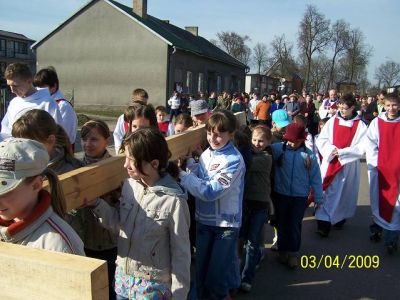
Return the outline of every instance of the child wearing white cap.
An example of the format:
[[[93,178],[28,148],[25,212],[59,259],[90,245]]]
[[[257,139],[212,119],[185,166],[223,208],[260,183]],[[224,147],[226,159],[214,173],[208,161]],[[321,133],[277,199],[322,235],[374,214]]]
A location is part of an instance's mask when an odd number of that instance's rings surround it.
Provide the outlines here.
[[[85,255],[82,242],[78,236],[73,230],[63,219],[66,209],[65,200],[56,174],[47,168],[49,157],[46,149],[41,143],[27,139],[9,139],[0,143],[0,240],[6,242],[71,254]],[[42,188],[44,175],[49,181],[51,189],[50,193]]]

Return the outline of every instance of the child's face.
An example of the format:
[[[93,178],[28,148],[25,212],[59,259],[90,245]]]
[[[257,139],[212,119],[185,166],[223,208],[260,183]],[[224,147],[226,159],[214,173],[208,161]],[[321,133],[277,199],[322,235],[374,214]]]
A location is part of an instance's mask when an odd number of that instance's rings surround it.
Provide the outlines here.
[[[133,132],[140,128],[149,127],[150,125],[150,121],[147,119],[143,117],[141,117],[134,119],[132,122],[132,127],[131,132]]]
[[[254,151],[256,152],[260,152],[264,150],[265,150],[266,147],[270,145],[270,141],[268,140],[267,139],[264,133],[260,130],[254,130],[252,134],[252,146]]]
[[[397,117],[399,112],[399,105],[394,101],[385,100],[384,105],[386,113],[387,111],[387,116],[391,119],[393,119]]]
[[[11,79],[7,79],[7,84],[11,89],[12,93],[13,93],[19,97],[25,97],[33,87],[32,82],[33,82],[32,79],[24,79],[18,78],[15,78]]]
[[[219,132],[219,131],[215,129],[214,131],[208,131],[207,134],[207,140],[210,145],[211,148],[215,150],[217,150],[223,148],[233,137],[233,133],[225,132]]]
[[[163,122],[166,115],[165,113],[161,111],[158,111],[156,112],[157,122]]]
[[[287,145],[293,149],[297,149],[298,148],[302,145],[303,141],[297,141],[295,142],[287,141]]]
[[[37,195],[39,191],[42,187],[43,180],[41,176],[37,176],[32,182],[28,183],[23,183],[13,190],[1,196],[0,197],[0,218],[6,221],[23,219],[30,215],[35,207],[37,203]]]
[[[125,148],[125,158],[124,169],[125,167],[129,176],[130,177],[136,180],[142,180],[147,178],[153,174],[157,174],[158,172],[150,163],[143,161],[142,164],[143,171],[145,174],[141,173],[139,169],[136,168],[135,163],[135,158],[130,156],[128,149],[127,145]]]
[[[206,123],[209,117],[208,113],[207,112],[205,113],[193,116],[192,117],[193,122],[197,124],[197,125],[201,125]]]
[[[98,158],[102,157],[108,145],[108,139],[102,136],[96,128],[92,128],[88,134],[83,138],[82,139],[82,143],[83,149],[86,155],[93,158]]]
[[[179,134],[187,130],[188,128],[183,125],[185,124],[176,124],[174,129],[174,133],[177,134]]]
[[[351,117],[354,109],[354,106],[349,107],[347,104],[340,103],[339,105],[338,105],[341,116],[345,118],[350,117]]]
[[[136,180],[140,180],[144,175],[136,168],[135,163],[135,159],[129,155],[129,150],[127,146],[125,146],[125,159],[124,168],[126,168],[129,176],[130,177]]]

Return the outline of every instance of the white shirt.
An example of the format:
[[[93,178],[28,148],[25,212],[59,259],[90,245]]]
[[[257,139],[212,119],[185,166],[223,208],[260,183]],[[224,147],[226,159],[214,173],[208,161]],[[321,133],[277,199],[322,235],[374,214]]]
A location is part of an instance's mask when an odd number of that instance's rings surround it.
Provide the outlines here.
[[[62,119],[62,126],[67,134],[69,138],[71,144],[75,144],[78,122],[77,116],[76,114],[73,107],[70,102],[66,100],[64,96],[60,90],[58,90],[53,94],[51,95],[58,105]],[[59,100],[58,102],[56,101]]]
[[[38,89],[36,92],[29,96],[24,98],[18,97],[18,96],[12,99],[7,109],[7,111],[1,123],[1,133],[11,136],[12,127],[15,121],[24,114],[24,113],[33,109],[39,109],[47,111],[55,120],[58,125],[63,125],[62,121],[62,117],[59,110],[58,106],[56,102],[51,96],[48,89]]]
[[[256,98],[252,98],[249,102],[248,113],[248,118],[249,120],[253,120],[254,118],[254,114],[257,104],[261,101]]]
[[[124,120],[124,114],[123,114],[119,116],[119,117],[113,133],[114,143],[116,154],[118,154],[121,144],[126,132],[125,133]]]
[[[171,109],[179,109],[181,103],[180,98],[176,96],[172,96],[168,101],[168,105],[170,105]]]

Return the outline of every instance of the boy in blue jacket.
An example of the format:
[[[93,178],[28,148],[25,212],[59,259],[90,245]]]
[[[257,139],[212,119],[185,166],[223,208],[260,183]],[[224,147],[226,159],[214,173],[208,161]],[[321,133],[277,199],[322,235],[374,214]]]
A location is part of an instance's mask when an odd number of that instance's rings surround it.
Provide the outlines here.
[[[322,197],[322,181],[319,168],[316,157],[310,150],[306,148],[304,143],[306,139],[307,135],[305,128],[302,124],[292,123],[286,127],[286,134],[283,136],[284,142],[271,145],[275,174],[274,188],[276,200],[275,206],[278,226],[278,238],[279,260],[291,268],[297,267],[298,263],[298,252],[300,248],[302,220],[307,206],[307,199],[311,189],[314,189],[315,204],[321,203]]]

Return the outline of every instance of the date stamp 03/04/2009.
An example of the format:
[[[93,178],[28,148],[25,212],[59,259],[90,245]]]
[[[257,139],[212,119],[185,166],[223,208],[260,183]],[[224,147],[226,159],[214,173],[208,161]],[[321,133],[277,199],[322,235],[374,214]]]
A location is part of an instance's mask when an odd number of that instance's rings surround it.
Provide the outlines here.
[[[337,255],[302,255],[300,258],[300,264],[301,268],[306,269],[322,269],[320,268],[329,269],[375,269],[379,268],[380,260],[379,255],[347,255],[343,256]]]

